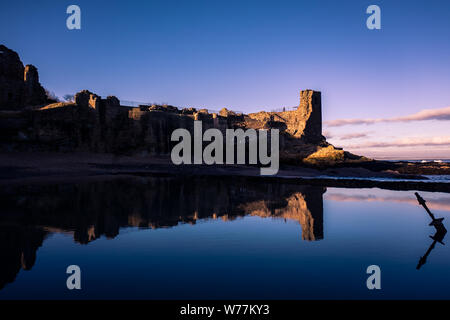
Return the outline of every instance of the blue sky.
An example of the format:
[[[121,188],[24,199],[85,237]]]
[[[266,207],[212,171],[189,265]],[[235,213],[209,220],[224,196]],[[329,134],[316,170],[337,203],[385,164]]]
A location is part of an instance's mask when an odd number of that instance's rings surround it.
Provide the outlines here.
[[[41,83],[59,96],[86,88],[103,96],[114,94],[123,100],[166,103],[214,109],[225,107],[246,112],[298,105],[299,90],[308,88],[323,91],[323,121],[352,118],[394,118],[416,113],[424,109],[436,109],[450,107],[450,1],[248,1],[195,1],[25,1],[17,0],[0,4],[0,42],[18,52],[25,64],[31,63],[39,67]],[[402,123],[352,125],[336,128],[327,128],[331,142],[344,147],[359,144],[355,151],[363,151],[361,144],[384,139],[413,138],[421,131],[432,137],[450,137],[447,120],[416,121],[413,131],[405,131]],[[72,4],[79,5],[82,14],[81,30],[67,30],[66,25],[66,8]],[[366,9],[371,3],[381,7],[381,30],[369,30],[366,26]],[[351,134],[373,131],[372,135],[346,140],[337,138]],[[442,156],[450,146],[435,147],[436,156]]]

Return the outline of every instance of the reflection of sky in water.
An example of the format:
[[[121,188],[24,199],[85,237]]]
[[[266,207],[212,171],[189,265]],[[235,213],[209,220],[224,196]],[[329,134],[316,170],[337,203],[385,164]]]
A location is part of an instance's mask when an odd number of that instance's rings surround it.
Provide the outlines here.
[[[302,227],[298,220],[283,217],[275,218],[262,218],[263,214],[242,216],[229,222],[224,219],[202,219],[194,225],[184,224],[169,228],[145,229],[125,226],[113,240],[103,236],[84,245],[74,242],[72,234],[52,233],[38,250],[35,265],[28,271],[21,270],[13,283],[9,283],[0,292],[0,298],[219,298],[273,299],[291,298],[295,299],[346,298],[450,298],[450,252],[447,247],[438,243],[421,270],[415,270],[418,262],[433,241],[428,237],[435,232],[428,224],[430,219],[416,201],[413,192],[393,191],[374,189],[351,189],[329,188],[323,197],[323,239],[315,241],[302,240]],[[449,194],[421,192],[436,215],[448,218],[450,199]],[[65,288],[65,269],[69,264],[78,264],[82,271],[82,291],[70,292]],[[372,264],[380,265],[382,274],[382,291],[370,291],[366,289],[366,267]],[[288,202],[304,211],[304,201]]]
[[[409,204],[417,207],[418,203],[413,191],[394,191],[379,189],[350,189],[328,188],[328,190],[324,196],[324,200],[352,202],[388,202]],[[420,193],[427,201],[427,206],[431,209],[437,212],[441,210],[443,214],[448,214],[450,211],[450,194],[442,193],[437,193],[421,191]]]

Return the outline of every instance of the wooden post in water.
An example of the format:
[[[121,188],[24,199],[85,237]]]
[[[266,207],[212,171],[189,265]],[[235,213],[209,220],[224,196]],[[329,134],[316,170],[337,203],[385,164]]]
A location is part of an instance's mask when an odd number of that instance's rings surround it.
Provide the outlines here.
[[[433,225],[442,221],[445,218],[435,218],[434,214],[430,211],[426,204],[426,202],[416,191],[415,193],[416,197],[420,205],[422,205],[430,217],[431,217],[432,221],[430,224],[431,225]]]

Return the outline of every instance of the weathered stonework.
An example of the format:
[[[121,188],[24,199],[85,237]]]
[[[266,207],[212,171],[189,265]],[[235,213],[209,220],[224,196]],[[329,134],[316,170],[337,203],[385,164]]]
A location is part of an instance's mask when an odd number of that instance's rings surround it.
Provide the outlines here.
[[[249,114],[250,118],[257,121],[267,123],[264,127],[273,127],[280,123],[285,125],[285,132],[293,137],[298,138],[307,143],[320,143],[326,140],[322,135],[321,96],[321,92],[310,90],[304,90],[300,92],[300,104],[297,110],[277,112],[262,112]]]
[[[27,105],[34,106],[43,104],[47,102],[47,98],[45,90],[39,82],[39,78],[38,71],[36,67],[32,65],[26,65],[24,72],[24,88],[25,104]]]
[[[321,92],[317,91],[309,90],[304,90],[300,92],[300,104],[297,110],[298,117],[297,120],[297,129],[293,135],[303,137],[309,142],[318,143],[316,142],[324,141],[324,137],[322,135],[322,127],[321,96]]]
[[[83,90],[75,94],[74,99],[75,104],[82,107],[87,107],[89,106],[91,101],[92,101],[91,98],[92,93],[88,90]]]

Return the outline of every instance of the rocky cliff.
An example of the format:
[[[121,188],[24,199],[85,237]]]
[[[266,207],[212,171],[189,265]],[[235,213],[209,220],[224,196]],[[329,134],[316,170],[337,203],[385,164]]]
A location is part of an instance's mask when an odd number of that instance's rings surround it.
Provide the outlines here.
[[[32,65],[28,65],[24,66],[16,52],[7,48],[3,45],[0,45],[0,110],[17,110],[27,106],[41,105],[47,103],[48,100],[44,88],[40,85],[37,68]]]

